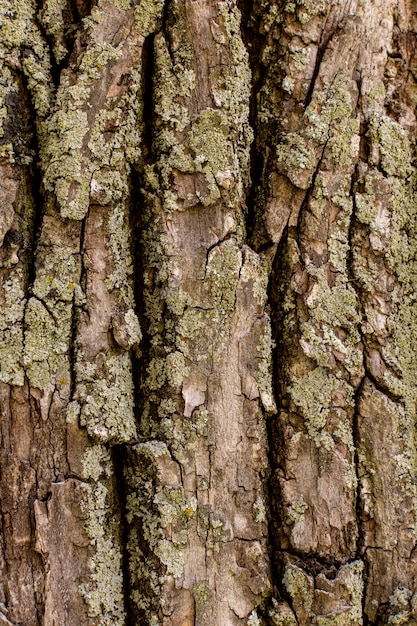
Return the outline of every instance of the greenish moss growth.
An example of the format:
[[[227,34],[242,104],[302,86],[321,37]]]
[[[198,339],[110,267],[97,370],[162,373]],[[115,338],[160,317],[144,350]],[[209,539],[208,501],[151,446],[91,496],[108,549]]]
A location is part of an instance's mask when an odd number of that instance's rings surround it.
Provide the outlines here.
[[[310,437],[318,447],[322,446],[328,449],[332,449],[335,445],[333,439],[325,429],[332,402],[332,394],[339,387],[339,382],[331,371],[322,367],[317,367],[308,374],[302,377],[294,383],[289,390],[291,398],[296,405],[302,409],[308,433]]]
[[[118,527],[119,522],[114,518],[114,504],[111,492],[104,482],[83,483],[84,497],[83,511],[86,517],[86,530],[92,548],[91,565],[91,574],[88,582],[81,584],[79,589],[88,607],[88,615],[97,619],[98,626],[121,626],[125,624],[122,557]],[[92,472],[96,476],[96,467]]]
[[[257,351],[260,357],[257,374],[257,382],[263,407],[268,412],[272,412],[276,411],[276,407],[272,385],[272,355],[275,344],[272,338],[271,326],[268,320],[263,333],[260,337],[259,343],[257,347]]]
[[[210,614],[211,610],[210,605],[213,593],[213,592],[205,582],[199,581],[193,585],[193,594],[195,603],[196,619],[199,622],[204,623],[204,622],[208,623],[210,619]]]
[[[309,508],[302,495],[300,495],[295,501],[291,503],[291,506],[287,509],[286,513],[288,518],[292,523],[296,523],[301,520],[304,516],[305,511]]]
[[[23,361],[28,378],[33,386],[43,390],[51,384],[60,386],[69,384],[68,352],[71,328],[71,305],[56,301],[51,312],[37,297],[31,297],[27,304],[25,312],[25,328]]]
[[[0,381],[16,385],[23,385],[24,381],[23,356],[23,320],[26,301],[22,287],[23,281],[23,273],[21,269],[16,268],[10,272],[9,277],[3,284],[4,298],[4,302],[0,308]]]
[[[77,375],[77,390],[78,400],[81,405],[81,411],[80,424],[85,427],[92,438],[97,441],[118,443],[130,441],[136,437],[136,427],[133,409],[134,401],[133,394],[134,394],[130,356],[128,352],[114,353],[109,352],[102,360],[101,364],[78,362],[76,371]]]
[[[235,306],[236,294],[236,289],[239,278],[239,273],[242,263],[242,256],[239,247],[234,239],[231,239],[226,241],[212,250],[209,256],[206,271],[206,277],[208,282],[214,316],[215,316],[214,322],[220,322],[223,318],[228,317],[233,314]],[[219,331],[220,337],[224,336],[224,331],[219,324]]]
[[[294,565],[288,565],[285,569],[283,580],[283,583],[287,593],[297,605],[301,605],[307,617],[313,618],[312,606],[313,608],[314,593],[313,580],[304,573],[301,569]]]
[[[129,525],[129,563],[131,579],[133,583],[132,599],[141,616],[145,610],[147,620],[156,619],[158,599],[160,595],[159,586],[163,584],[164,576],[182,577],[184,563],[184,549],[188,541],[188,526],[196,514],[197,502],[194,497],[186,498],[181,483],[180,468],[172,458],[165,443],[156,440],[134,446],[132,456],[125,469],[127,488],[127,521]]]
[[[393,120],[386,116],[375,116],[370,118],[368,135],[377,145],[379,149],[382,170],[389,176],[397,176],[405,179],[412,171],[411,164],[411,154],[409,138],[406,130]],[[378,165],[378,163],[373,163],[373,165]]]

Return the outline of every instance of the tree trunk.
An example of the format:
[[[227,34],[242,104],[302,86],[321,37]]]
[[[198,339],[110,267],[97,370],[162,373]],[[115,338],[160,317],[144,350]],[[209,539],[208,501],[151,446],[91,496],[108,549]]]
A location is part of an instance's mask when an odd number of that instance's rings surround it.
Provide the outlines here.
[[[416,427],[417,371],[417,214],[415,149],[417,85],[416,2],[393,0],[96,0],[1,0],[0,69],[0,306],[0,623],[15,626],[340,626],[417,624],[417,462]]]

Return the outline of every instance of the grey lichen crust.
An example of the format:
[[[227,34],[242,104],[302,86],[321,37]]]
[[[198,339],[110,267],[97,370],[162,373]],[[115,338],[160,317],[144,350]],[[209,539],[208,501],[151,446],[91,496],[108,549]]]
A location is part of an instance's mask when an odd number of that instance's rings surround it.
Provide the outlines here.
[[[268,317],[265,312],[268,271],[257,254],[245,246],[243,199],[249,179],[249,150],[253,135],[249,123],[250,73],[247,54],[240,35],[240,16],[233,2],[215,2],[212,15],[200,14],[197,5],[190,4],[185,15],[184,3],[170,3],[164,29],[155,36],[154,48],[152,165],[145,165],[143,191],[145,203],[141,241],[144,252],[144,301],[149,345],[142,391],[144,399],[140,434],[149,441],[134,448],[141,465],[134,458],[128,471],[130,539],[129,547],[133,602],[143,623],[160,624],[161,616],[181,596],[182,620],[225,621],[235,605],[243,615],[249,615],[261,595],[270,587],[264,541],[266,518],[261,479],[265,441],[260,406],[272,413],[275,409],[271,384],[270,348],[272,341]],[[216,571],[232,582],[232,566],[224,560],[235,548],[242,551],[243,572],[228,601],[220,599],[211,581]],[[247,502],[240,501],[236,480],[235,455],[226,451],[235,437],[242,447],[242,463],[248,465]],[[224,477],[211,472],[209,457],[213,448],[225,468]],[[203,53],[211,58],[204,77],[194,70]],[[211,50],[202,53],[203,33],[199,20],[206,22]],[[259,591],[248,591],[246,578],[254,567]],[[227,420],[213,409],[215,394],[220,393]],[[187,19],[199,24],[195,38],[190,36]],[[228,438],[220,433],[226,421],[231,424]],[[212,556],[209,563],[202,555],[207,549]],[[190,563],[194,560],[194,578],[190,578]],[[169,464],[170,472],[160,469]]]
[[[137,436],[133,407],[133,386],[130,350],[138,350],[141,334],[134,301],[130,219],[130,167],[140,160],[142,89],[140,68],[143,40],[160,22],[163,3],[144,0],[132,8],[128,2],[99,2],[80,26],[75,43],[83,49],[75,63],[61,72],[60,85],[55,93],[51,76],[49,50],[37,25],[37,18],[53,41],[53,52],[58,63],[66,57],[65,6],[52,0],[44,3],[38,16],[34,2],[0,3],[1,34],[0,39],[1,52],[16,64],[16,73],[23,71],[34,111],[40,152],[40,171],[45,191],[45,205],[39,224],[39,237],[36,243],[35,277],[27,298],[27,277],[15,252],[0,260],[9,277],[3,284],[1,293],[0,334],[5,339],[0,350],[0,380],[22,386],[26,376],[33,393],[41,398],[42,419],[46,420],[53,395],[68,403],[67,424],[72,433],[83,425],[92,439],[83,439],[84,516],[91,549],[86,580],[80,591],[86,602],[91,623],[115,626],[125,624],[120,525],[108,446],[103,445],[130,441]],[[97,357],[89,350],[99,334],[85,332],[84,311],[92,312],[102,305],[108,315],[105,332],[106,344]],[[19,96],[13,72],[2,66],[0,84],[0,140],[9,103]],[[81,249],[82,229],[88,231],[92,216],[88,214],[91,205],[104,207],[102,229],[88,249]],[[15,202],[13,181],[20,178],[13,173],[7,191],[11,200],[0,220],[1,243],[12,222]],[[16,158],[14,145],[1,143],[1,164],[14,165]],[[103,248],[108,265],[105,279],[101,279],[98,257]],[[90,288],[97,278],[106,302],[99,302]],[[19,166],[29,164],[30,156],[19,157]],[[32,219],[28,198],[25,216]],[[111,23],[119,39],[112,40]]]
[[[315,577],[308,575],[300,568],[293,564],[288,564],[284,573],[283,582],[298,621],[302,623],[309,623],[319,626],[360,626],[363,622],[362,614],[363,572],[364,567],[362,561],[355,561],[340,568],[335,578],[327,579],[324,573]],[[320,597],[327,593],[327,608],[325,616],[320,614]],[[285,612],[283,624],[290,623],[288,612]],[[277,611],[277,624],[282,624],[279,620],[280,611]],[[343,597],[343,609],[340,608],[340,601]]]
[[[23,385],[24,381],[24,371],[22,366],[23,348],[23,320],[26,301],[24,292],[22,287],[23,283],[23,275],[22,269],[12,272],[10,278],[4,283],[3,287],[5,296],[0,317],[0,379],[2,382],[9,383],[16,385]]]
[[[161,594],[161,584],[164,579],[158,576],[158,562],[164,567],[166,576],[171,576],[179,580],[183,574],[184,562],[184,548],[187,543],[189,522],[196,516],[197,502],[194,497],[186,498],[181,482],[180,466],[174,461],[165,443],[156,441],[135,445],[125,472],[128,491],[127,506],[127,520],[130,526],[129,553],[129,568],[133,591],[132,598],[139,616],[146,616],[146,623],[158,624],[158,598]]]
[[[92,547],[92,555],[90,559],[90,566],[91,574],[89,580],[80,586],[80,592],[87,604],[89,617],[97,619],[100,626],[123,626],[125,622],[123,573],[122,568],[122,551],[120,527],[120,522],[112,511],[116,505],[114,490],[114,480],[112,462],[108,451],[103,445],[94,445],[86,450],[83,459],[83,479],[88,482],[83,483],[84,500],[83,505],[83,511],[86,518],[86,531]]]
[[[49,118],[45,126],[45,140],[42,145],[42,157],[45,188],[55,192],[62,216],[81,220],[86,215],[91,201],[106,205],[110,205],[122,201],[127,196],[130,165],[140,160],[141,114],[142,108],[140,62],[144,38],[155,29],[161,17],[163,2],[150,3],[145,0],[133,8],[127,3],[101,0],[84,21],[83,37],[88,41],[88,46],[79,59],[77,67],[66,71],[62,76],[56,99],[55,111]],[[127,86],[116,83],[108,84],[109,71],[116,77],[122,74],[128,77]],[[110,37],[112,26],[119,35]],[[103,89],[103,93],[97,108],[97,98]],[[130,43],[125,39],[128,34]]]
[[[27,242],[33,216],[33,199],[24,178],[29,176],[29,166],[33,157],[33,150],[25,143],[31,141],[31,137],[19,136],[12,129],[15,102],[23,97],[21,83],[13,64],[18,64],[19,68],[29,85],[30,93],[37,115],[41,116],[46,114],[51,93],[50,84],[50,64],[48,58],[47,49],[35,20],[36,10],[35,2],[11,2],[3,0],[0,4],[0,164],[2,184],[2,207],[0,219],[0,246],[4,245],[4,238],[9,230],[14,231]],[[13,254],[9,245],[9,250],[1,249],[0,268],[4,280],[1,293],[0,332],[1,336],[0,361],[0,381],[22,386],[24,381],[23,348],[23,320],[27,294],[25,293],[26,279],[25,271],[16,249]],[[20,61],[20,47],[24,47],[27,52]]]
[[[77,397],[82,406],[80,417],[80,424],[86,427],[89,434],[93,440],[101,442],[128,442],[136,437],[136,428],[133,409],[134,402],[133,397],[134,390],[132,377],[131,358],[127,352],[102,354],[101,363],[85,363],[81,358],[77,368]]]

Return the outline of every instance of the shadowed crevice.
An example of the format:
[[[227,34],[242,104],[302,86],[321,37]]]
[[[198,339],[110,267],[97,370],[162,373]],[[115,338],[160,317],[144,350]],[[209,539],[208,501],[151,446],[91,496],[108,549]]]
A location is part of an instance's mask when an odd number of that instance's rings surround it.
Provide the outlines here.
[[[110,448],[110,452],[112,457],[112,461],[117,488],[115,492],[116,503],[117,507],[120,512],[120,535],[122,551],[122,564],[124,608],[126,616],[125,621],[125,626],[137,626],[134,614],[131,597],[131,587],[129,573],[129,556],[127,548],[129,537],[129,529],[126,516],[127,512],[126,507],[127,495],[124,471],[127,461],[127,452],[126,445],[117,445]]]
[[[18,203],[16,207],[16,212],[19,218],[21,233],[20,231],[18,257],[23,263],[25,268],[24,272],[26,297],[29,296],[36,277],[35,259],[38,242],[42,228],[43,217],[45,210],[45,197],[43,191],[42,174],[39,163],[40,146],[35,127],[35,116],[26,77],[22,72],[16,75],[16,81],[19,86],[19,90],[9,94],[6,100],[8,115],[4,123],[4,132],[1,142],[13,142],[14,157],[17,164],[21,166],[21,175],[26,178],[25,195]]]

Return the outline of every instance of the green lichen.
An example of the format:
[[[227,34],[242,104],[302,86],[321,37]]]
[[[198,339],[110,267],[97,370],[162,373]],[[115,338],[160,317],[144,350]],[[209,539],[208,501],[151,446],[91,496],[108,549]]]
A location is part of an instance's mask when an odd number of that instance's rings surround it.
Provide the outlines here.
[[[135,62],[125,71],[126,86],[108,94],[99,110],[93,101],[95,90],[104,79],[107,69],[118,63],[124,53],[123,41],[114,47],[103,38],[104,19],[108,19],[100,2],[91,12],[90,16],[83,21],[84,30],[88,35],[89,44],[80,58],[76,83],[70,75],[63,75],[56,97],[56,110],[49,118],[41,134],[41,151],[44,174],[44,182],[47,189],[55,192],[63,217],[81,220],[86,214],[91,201],[106,205],[122,204],[129,192],[129,164],[141,158],[141,93],[142,84],[139,67]],[[155,27],[162,10],[162,2],[152,3],[144,1],[135,7],[137,28],[147,33],[149,28]],[[120,28],[120,18],[124,14],[128,23],[133,9],[122,3],[116,27]]]
[[[296,523],[303,519],[305,512],[309,508],[302,495],[300,495],[295,501],[291,503],[286,512],[288,518],[292,523]]]
[[[349,609],[342,612],[338,611],[333,614],[322,616],[318,616],[314,619],[314,623],[318,626],[361,626],[363,623],[363,613],[362,602],[364,586],[363,581],[363,563],[358,560],[348,565],[342,567],[338,577],[342,585],[345,587],[349,597],[348,603]]]
[[[272,598],[270,607],[268,607],[268,615],[271,626],[297,626],[297,621],[294,614],[291,610],[289,606],[283,603],[279,604],[275,598]]]
[[[253,504],[253,514],[254,520],[258,523],[262,523],[266,521],[266,511],[265,504],[264,500],[262,496],[258,495],[258,496],[254,503]]]
[[[286,590],[290,597],[303,607],[305,613],[309,618],[313,617],[313,612],[312,610],[314,597],[312,580],[299,568],[294,565],[288,565],[285,569],[283,579],[283,583]]]
[[[37,13],[37,7],[35,2],[19,0],[13,2],[2,0],[0,4],[0,44],[9,56],[13,49],[18,49],[24,46],[29,53],[22,62],[22,68],[27,77],[31,81],[30,86],[36,107],[38,103],[37,95],[38,85],[41,90],[46,89],[51,95],[51,80],[49,58],[46,45],[37,25],[36,17]],[[33,76],[33,72],[39,72],[39,77]],[[38,110],[41,116],[45,111]]]
[[[86,531],[92,547],[91,566],[91,572],[88,582],[81,584],[79,590],[87,605],[87,610],[90,617],[97,618],[98,626],[122,626],[125,622],[123,582],[122,557],[120,542],[117,529],[117,521],[108,513],[114,510],[111,501],[111,493],[103,482],[83,483],[84,497],[83,509],[86,516]]]
[[[81,405],[81,411],[80,424],[86,428],[90,436],[95,440],[101,442],[113,441],[118,443],[130,441],[136,437],[136,427],[133,408],[134,402],[134,393],[130,355],[126,352],[118,353],[109,352],[102,360],[101,365],[78,361],[76,371],[78,400]]]
[[[185,559],[182,550],[178,548],[170,541],[161,539],[155,549],[155,554],[166,567],[166,575],[172,575],[176,578],[180,578],[184,571]]]
[[[415,611],[417,604],[417,595],[412,593],[410,589],[403,587],[397,587],[391,595],[389,599],[389,606],[390,604],[389,612],[391,613],[388,618],[388,624],[392,624],[394,626],[400,626],[414,623],[412,618],[415,616]]]
[[[98,483],[100,477],[104,475],[110,478],[112,471],[112,462],[110,454],[106,447],[97,443],[86,449],[83,455],[82,462],[82,477],[85,481],[91,479],[93,482]]]
[[[140,0],[135,7],[135,21],[139,28],[141,34],[144,38],[156,30],[161,17],[164,6],[164,0]]]
[[[186,364],[186,360],[183,354],[179,351],[175,351],[167,355],[165,362],[167,381],[171,386],[176,387],[180,387],[184,379],[189,375],[190,369]]]
[[[345,610],[328,611],[325,615],[315,614],[315,587],[313,578],[309,576],[300,568],[291,564],[286,566],[283,580],[285,588],[291,599],[295,612],[302,611],[312,623],[321,626],[359,626],[363,624],[362,610],[363,584],[363,571],[364,567],[362,561],[356,561],[341,567],[337,575],[339,588],[345,599]],[[289,614],[290,620],[282,622],[292,624],[291,614]],[[287,617],[288,611],[283,614]]]
[[[237,139],[236,152],[240,167],[240,175],[238,179],[238,194],[243,198],[243,191],[249,180],[250,158],[250,148],[253,138],[253,133],[249,121],[249,103],[252,79],[247,51],[241,36],[241,14],[234,3],[220,3],[218,6],[227,39],[228,51],[230,55],[230,62],[223,66],[219,81],[218,87],[213,90],[216,105],[220,108],[228,111],[232,122],[237,131]]]
[[[166,211],[177,211],[200,203],[207,206],[217,203],[223,199],[233,206],[239,219],[239,228],[243,228],[240,211],[236,211],[238,198],[244,196],[244,188],[249,179],[249,148],[252,138],[251,130],[248,122],[250,87],[250,75],[247,53],[239,34],[240,13],[228,3],[220,3],[219,8],[219,19],[213,26],[213,36],[221,54],[230,54],[232,62],[223,64],[221,74],[213,67],[210,85],[216,108],[204,108],[193,120],[189,117],[187,100],[195,89],[196,85],[190,46],[184,30],[181,35],[182,41],[172,56],[169,52],[167,43],[163,37],[156,40],[156,53],[155,110],[157,117],[155,144],[161,156],[158,165],[160,184],[164,191],[164,207]],[[172,173],[204,174],[204,182],[183,198],[172,185]],[[174,10],[177,21],[184,19],[178,6]],[[178,37],[176,29],[181,27],[177,25],[172,27]],[[178,132],[187,134],[179,138]]]
[[[108,213],[106,225],[112,253],[112,271],[106,279],[106,285],[109,291],[116,289],[119,291],[120,299],[125,306],[131,309],[134,307],[133,283],[132,279],[133,275],[133,262],[131,252],[131,234],[129,226],[129,217],[125,208],[121,205],[117,204]]]
[[[355,193],[355,215],[360,222],[367,225],[370,225],[372,231],[379,229],[377,220],[380,206],[375,194],[374,191],[380,184],[383,184],[384,178],[383,174],[377,171],[371,170],[366,178],[364,193]]]
[[[73,248],[50,241],[54,222],[47,222],[52,230],[45,228],[39,251],[42,261],[32,288],[33,295],[29,300],[25,309],[24,357],[23,362],[29,379],[34,387],[44,389],[52,384],[60,388],[68,386],[70,382],[69,361],[69,349],[71,337],[74,299],[81,302],[82,294],[79,283],[81,269],[80,258]]]
[[[309,272],[316,280],[307,299],[307,303],[309,306],[310,318],[308,322],[304,322],[301,326],[303,336],[301,342],[303,349],[307,355],[315,360],[317,364],[326,367],[331,367],[334,361],[335,352],[349,374],[356,375],[361,372],[362,364],[362,353],[360,347],[361,336],[359,331],[360,317],[358,310],[357,296],[346,276],[342,274],[337,276],[335,285],[329,288],[323,268],[310,267]]]
[[[371,139],[376,142],[379,149],[382,170],[389,176],[397,176],[405,179],[411,172],[411,157],[410,142],[408,136],[407,131],[396,122],[387,116],[372,116],[369,122],[368,134]],[[373,163],[375,166],[379,163]]]
[[[41,121],[48,113],[51,101],[53,90],[48,49],[37,25],[37,14],[38,8],[35,2],[19,0],[12,2],[8,0],[1,0],[0,5],[0,56],[5,59],[20,58],[19,62],[27,83],[36,114],[36,122],[39,130],[41,126]],[[0,84],[0,137],[4,135],[3,125],[8,116],[6,103],[7,95],[16,91],[16,81],[9,68],[2,66]],[[32,160],[32,156],[26,155],[23,159],[27,162]],[[9,152],[13,162],[13,147]],[[25,48],[25,55],[21,56],[21,49]]]
[[[65,44],[64,31],[65,27],[64,18],[64,10],[67,9],[65,0],[46,0],[43,4],[41,11],[39,13],[39,19],[46,33],[53,39],[53,50],[56,62],[59,63],[64,59],[68,51]]]
[[[237,284],[239,279],[239,272],[242,265],[242,257],[238,246],[235,240],[231,239],[226,241],[212,250],[209,256],[206,271],[206,277],[208,282],[214,317],[214,322],[219,322],[226,317],[230,317],[234,311],[235,305]],[[219,323],[219,332],[221,338],[224,332]]]
[[[393,459],[395,466],[393,478],[397,486],[395,507],[402,508],[405,501],[414,503],[409,511],[409,524],[417,530],[415,511],[417,492],[415,484],[416,462],[414,429],[417,392],[415,383],[417,374],[414,358],[417,342],[415,291],[417,285],[415,260],[416,240],[414,236],[416,218],[414,185],[415,172],[410,175],[410,147],[407,134],[396,122],[383,118],[379,121],[373,121],[370,129],[373,159],[376,164],[380,163],[382,172],[371,169],[362,180],[366,191],[358,198],[358,214],[361,221],[366,227],[372,253],[366,263],[356,258],[356,273],[370,301],[367,310],[368,324],[365,331],[376,336],[386,344],[381,350],[381,355],[387,366],[380,380],[388,392],[398,398],[397,404],[390,406],[399,449]],[[390,293],[389,306],[382,308],[373,294],[381,274],[381,257],[384,261],[384,272],[395,287]],[[393,151],[391,163],[388,158],[389,142],[397,141],[397,152]]]
[[[277,159],[279,163],[282,163],[288,176],[293,183],[299,186],[301,181],[300,174],[306,170],[308,174],[306,180],[301,183],[303,188],[308,188],[311,183],[311,175],[316,163],[316,156],[314,148],[302,137],[295,133],[287,133],[277,148]]]
[[[320,145],[326,144],[326,154],[330,155],[337,169],[349,166],[356,156],[359,145],[359,122],[354,116],[355,110],[355,102],[353,96],[355,87],[350,78],[340,75],[322,90],[315,92],[312,101],[306,111],[305,118],[308,122],[307,135]]]
[[[48,310],[38,298],[32,297],[28,301],[25,311],[25,329],[23,361],[27,375],[33,386],[43,390],[51,384],[59,385],[69,385],[68,355],[71,327],[71,306],[65,303],[59,302],[54,303],[53,310]]]
[[[265,410],[268,412],[272,412],[276,411],[276,407],[272,385],[272,355],[275,344],[272,338],[272,333],[270,323],[268,322],[265,327],[263,334],[260,336],[257,351],[260,359],[258,364],[257,377],[257,382],[261,400]]]
[[[88,208],[89,198],[89,185],[84,175],[81,151],[84,139],[88,129],[87,113],[74,107],[70,107],[70,103],[65,95],[58,97],[58,103],[61,99],[66,102],[53,116],[45,129],[46,136],[42,153],[42,163],[44,174],[44,183],[47,190],[54,191],[63,212],[63,217],[71,217],[75,219],[82,219],[85,215]],[[70,190],[75,192],[75,197],[68,201]]]
[[[332,449],[335,445],[333,439],[325,429],[332,404],[332,394],[338,388],[340,383],[331,371],[322,367],[318,367],[292,384],[289,390],[292,401],[302,409],[309,437],[313,440],[318,447],[322,446],[328,449]]]
[[[248,617],[246,622],[247,626],[261,626],[264,624],[263,623],[258,615],[256,610],[253,610]]]
[[[24,381],[23,358],[23,320],[26,301],[22,287],[23,281],[23,272],[19,267],[10,272],[8,279],[3,283],[4,298],[4,302],[0,308],[0,379],[2,382],[16,385],[23,385]]]
[[[132,451],[132,458],[125,470],[127,489],[127,521],[130,527],[128,544],[130,569],[133,584],[132,599],[138,610],[146,610],[148,619],[155,615],[156,607],[155,603],[160,594],[158,585],[163,584],[164,576],[181,577],[185,562],[184,549],[188,541],[188,525],[194,518],[197,508],[197,502],[194,497],[186,498],[180,480],[179,468],[171,456],[165,443],[158,441],[150,441],[143,444],[136,445]]]
[[[180,387],[189,373],[190,369],[186,362],[186,358],[183,353],[177,350],[168,354],[165,358],[160,357],[156,357],[151,360],[147,368],[147,377],[146,381],[147,387],[151,390],[156,390],[162,388],[167,383],[173,387]]]
[[[76,401],[72,401],[67,404],[66,415],[66,422],[69,424],[78,424],[79,417],[81,409],[81,408],[80,404]]]
[[[305,46],[300,46],[294,43],[289,43],[288,50],[290,54],[292,66],[299,72],[302,72],[305,68],[309,61],[310,55],[310,49]]]
[[[211,609],[210,606],[213,592],[210,588],[206,583],[202,581],[197,581],[193,586],[193,594],[195,603],[196,619],[201,621],[202,623],[206,622],[207,623],[210,618],[210,613]]]

